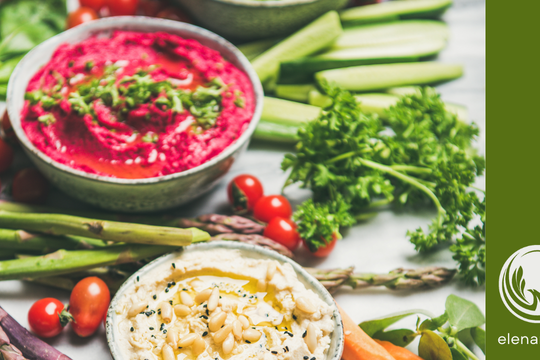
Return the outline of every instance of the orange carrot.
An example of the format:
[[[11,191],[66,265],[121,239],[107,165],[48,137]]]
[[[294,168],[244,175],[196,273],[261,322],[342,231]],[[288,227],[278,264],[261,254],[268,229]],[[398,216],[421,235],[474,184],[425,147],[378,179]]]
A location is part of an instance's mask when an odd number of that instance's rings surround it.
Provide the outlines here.
[[[405,348],[395,345],[390,342],[375,339],[375,341],[383,347],[397,360],[423,360],[422,358],[415,354],[411,352]]]
[[[389,352],[367,335],[338,305],[339,310],[342,318],[344,334],[345,334],[344,351],[343,350],[342,360],[397,360],[389,354]]]

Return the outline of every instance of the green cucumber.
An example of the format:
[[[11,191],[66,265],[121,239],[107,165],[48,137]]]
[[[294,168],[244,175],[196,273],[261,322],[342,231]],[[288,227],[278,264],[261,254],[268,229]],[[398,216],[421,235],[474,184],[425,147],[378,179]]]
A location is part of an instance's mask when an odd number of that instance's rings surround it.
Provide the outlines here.
[[[337,85],[344,89],[354,91],[364,92],[389,88],[398,86],[431,84],[454,79],[463,75],[463,66],[456,64],[448,64],[436,62],[419,62],[417,63],[408,63],[377,65],[371,65],[351,67],[339,69],[327,70],[316,73],[315,77],[318,82],[326,82]]]
[[[295,101],[307,103],[309,99],[309,92],[316,89],[316,86],[313,84],[297,84],[287,85],[277,84],[275,91],[275,95],[279,98]]]
[[[269,122],[287,125],[293,125],[297,126],[315,119],[321,114],[321,108],[314,106],[291,101],[269,97],[265,97],[264,102],[261,120]]]
[[[320,92],[319,90],[315,89],[316,90],[311,90],[309,93],[309,99],[308,103],[311,105],[316,106],[323,108],[325,108],[331,105],[332,101],[330,97]]]
[[[279,124],[265,121],[261,120],[257,126],[254,133],[253,137],[258,140],[262,140],[275,142],[286,143],[296,143],[298,139],[297,134],[299,126],[287,125]]]
[[[419,86],[403,86],[401,87],[396,87],[390,88],[385,91],[388,94],[396,95],[401,96],[411,95],[420,93],[421,87]]]
[[[423,58],[434,55],[438,53],[446,47],[446,40],[438,38],[432,38],[396,44],[366,47],[340,49],[330,51],[314,57],[309,57],[287,62],[281,63],[281,75],[280,82],[285,83],[296,83],[312,80],[314,73],[324,70],[363,65],[367,65],[387,63],[412,62],[418,61]]]
[[[252,62],[254,68],[266,89],[272,88],[279,75],[279,66],[281,62],[304,57],[318,52],[327,47],[341,35],[342,29],[338,14],[334,11],[330,11],[290,36],[256,57]]]
[[[282,40],[273,38],[269,39],[261,40],[240,45],[237,48],[245,55],[248,60],[252,60]]]
[[[331,47],[332,50],[336,49],[353,48],[368,46],[374,46],[399,43],[407,41],[422,40],[428,38],[437,38],[447,40],[449,36],[449,28],[444,22],[431,20],[406,20],[387,23],[361,26],[357,27],[344,29],[343,33]]]
[[[398,19],[421,18],[433,18],[438,17],[444,13],[452,4],[452,0],[415,0],[413,1],[390,1],[377,4],[355,7],[345,10],[340,13],[341,20],[344,26],[348,26],[373,23]]]

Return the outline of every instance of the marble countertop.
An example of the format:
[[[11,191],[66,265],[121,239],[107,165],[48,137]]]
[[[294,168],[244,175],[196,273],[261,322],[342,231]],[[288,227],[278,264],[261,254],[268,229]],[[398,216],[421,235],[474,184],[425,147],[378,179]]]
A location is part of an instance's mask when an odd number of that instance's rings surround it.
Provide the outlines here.
[[[326,259],[309,259],[299,256],[299,262],[303,265],[324,268],[355,266],[357,271],[384,273],[397,268],[414,268],[433,265],[455,267],[449,251],[445,250],[423,256],[418,255],[405,236],[407,230],[427,225],[434,215],[432,211],[412,212],[397,212],[389,210],[380,213],[376,218],[351,228],[332,254]],[[485,1],[465,0],[456,0],[454,5],[443,17],[450,24],[451,36],[448,46],[439,56],[439,61],[463,63],[465,67],[465,75],[461,78],[438,87],[445,101],[466,105],[471,119],[477,123],[482,132],[477,145],[483,151],[485,147]],[[343,290],[335,295],[336,299],[355,321],[359,322],[403,310],[421,308],[438,315],[443,312],[446,297],[453,293],[476,303],[485,312],[485,288],[471,289],[455,281],[438,289],[416,292],[400,292],[383,289]],[[210,193],[183,207],[179,212],[191,216],[211,212],[225,211],[227,204],[225,187],[229,180],[240,173],[250,173],[262,179],[266,194],[279,193],[287,176],[279,168],[284,153],[293,150],[267,144],[253,143],[231,170],[224,181]],[[55,297],[66,303],[69,299],[69,292],[17,281],[0,282],[0,305],[24,326],[28,326],[26,313],[34,301],[44,297]],[[62,335],[46,341],[75,360],[111,359],[102,327],[97,333],[88,338],[78,338],[70,329],[65,329]],[[50,197],[49,205],[80,208],[84,206],[55,189]],[[310,196],[305,190],[289,189],[285,193],[295,205]],[[16,158],[14,169],[30,165],[28,159],[19,153]],[[398,325],[414,327],[415,318],[403,320]],[[484,188],[484,178],[479,178],[475,186]],[[2,176],[2,180],[12,176],[13,172]],[[0,103],[0,113],[5,105]]]

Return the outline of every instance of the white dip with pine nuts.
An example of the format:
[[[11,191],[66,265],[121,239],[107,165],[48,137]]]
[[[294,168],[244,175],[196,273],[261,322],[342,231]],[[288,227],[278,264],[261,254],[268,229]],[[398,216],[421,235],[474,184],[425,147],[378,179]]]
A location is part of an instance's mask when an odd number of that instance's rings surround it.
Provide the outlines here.
[[[120,345],[125,359],[142,360],[213,360],[217,359],[312,360],[325,360],[330,341],[330,335],[334,330],[333,309],[299,281],[292,265],[275,261],[242,257],[237,250],[196,251],[179,255],[174,262],[163,265],[135,281],[135,287],[123,295],[117,306],[117,328]]]

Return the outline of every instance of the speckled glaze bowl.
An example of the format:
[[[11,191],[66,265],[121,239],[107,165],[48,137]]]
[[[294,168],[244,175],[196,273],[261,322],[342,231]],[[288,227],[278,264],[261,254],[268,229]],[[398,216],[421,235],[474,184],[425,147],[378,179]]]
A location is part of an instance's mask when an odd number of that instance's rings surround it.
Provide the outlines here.
[[[175,0],[180,4],[204,27],[232,40],[239,41],[247,41],[265,38],[286,36],[297,30],[328,11],[340,9],[347,4],[349,0],[271,0],[267,1],[247,0]]]
[[[172,262],[176,257],[189,252],[219,249],[239,250],[243,256],[258,259],[271,259],[276,260],[282,263],[289,263],[294,269],[299,279],[306,287],[314,292],[333,309],[334,313],[333,319],[335,324],[335,329],[331,336],[330,346],[325,360],[340,360],[343,351],[344,341],[344,332],[341,317],[333,298],[323,285],[294,261],[276,252],[259,246],[235,242],[219,241],[191,245],[169,254],[162,256],[143,267],[131,276],[119,289],[112,300],[109,307],[106,322],[106,332],[107,340],[112,356],[114,360],[127,360],[123,355],[116,340],[117,316],[115,309],[117,304],[124,294],[133,288],[136,281],[137,277],[142,277],[149,273],[163,264]]]
[[[9,81],[7,95],[7,108],[15,132],[20,141],[25,152],[52,184],[73,197],[96,206],[114,211],[135,212],[143,212],[163,210],[183,204],[201,195],[215,186],[231,167],[234,162],[247,147],[260,118],[263,100],[263,91],[259,79],[248,61],[235,46],[219,36],[205,29],[181,22],[162,19],[142,17],[110,17],[78,26],[49,39],[32,50],[18,64]],[[38,150],[27,137],[21,126],[20,113],[24,104],[24,95],[29,81],[42,65],[47,63],[58,46],[63,43],[78,43],[95,34],[106,34],[117,29],[150,32],[163,31],[194,39],[206,46],[219,51],[226,59],[247,74],[253,86],[256,102],[255,112],[247,130],[232,144],[217,156],[199,166],[186,171],[159,177],[140,179],[120,179],[91,174],[60,164]]]

